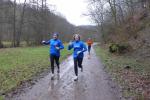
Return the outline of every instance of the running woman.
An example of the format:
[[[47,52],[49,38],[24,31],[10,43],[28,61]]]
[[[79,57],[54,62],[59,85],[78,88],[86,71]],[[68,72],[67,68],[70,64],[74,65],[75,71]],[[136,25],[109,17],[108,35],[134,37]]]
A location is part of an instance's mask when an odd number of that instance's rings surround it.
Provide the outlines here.
[[[85,45],[83,41],[80,40],[80,35],[79,34],[75,34],[73,37],[74,41],[69,43],[68,50],[74,49],[73,55],[74,63],[74,68],[75,74],[74,81],[77,81],[78,79],[78,67],[81,68],[81,72],[83,72],[83,68],[82,63],[84,55],[84,52],[87,51],[86,45]]]
[[[87,43],[88,47],[88,51],[89,57],[90,59],[90,55],[91,47],[93,43],[92,39],[90,38],[88,38]]]
[[[50,56],[51,68],[52,74],[51,78],[53,81],[54,77],[54,61],[56,64],[58,69],[57,72],[59,75],[60,71],[59,61],[60,55],[60,50],[63,49],[64,49],[64,45],[62,44],[61,40],[58,39],[58,33],[55,32],[53,35],[53,39],[51,39],[48,41],[42,41],[42,43],[46,45],[50,45]]]

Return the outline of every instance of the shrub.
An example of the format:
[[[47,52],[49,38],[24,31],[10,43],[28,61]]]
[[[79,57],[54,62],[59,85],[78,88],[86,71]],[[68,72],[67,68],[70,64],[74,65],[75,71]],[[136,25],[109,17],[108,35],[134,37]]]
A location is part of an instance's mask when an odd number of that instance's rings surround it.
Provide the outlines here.
[[[128,52],[130,47],[128,44],[118,44],[114,43],[110,45],[109,48],[109,52],[114,53],[119,53],[120,54]]]
[[[118,52],[118,44],[114,44],[114,43],[110,45],[109,48],[109,52],[113,53]]]

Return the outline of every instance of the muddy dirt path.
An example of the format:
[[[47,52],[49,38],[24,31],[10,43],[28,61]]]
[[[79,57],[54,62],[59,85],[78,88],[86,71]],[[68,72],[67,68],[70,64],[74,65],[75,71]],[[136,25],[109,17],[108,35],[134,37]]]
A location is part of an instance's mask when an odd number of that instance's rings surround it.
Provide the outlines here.
[[[26,92],[14,97],[15,98],[11,98],[11,100],[118,100],[119,96],[114,95],[114,93],[110,90],[112,90],[111,86],[109,84],[106,73],[104,72],[103,67],[99,59],[96,55],[93,49],[92,50],[92,54],[91,59],[88,59],[87,53],[86,55],[85,53],[85,58],[83,62],[83,68],[85,69],[81,73],[79,68],[79,78],[77,82],[73,81],[74,71],[73,65],[73,61],[72,56],[68,57],[61,65],[61,70],[60,75],[55,75],[55,80],[52,81],[51,78],[51,74],[48,75],[38,81],[32,88],[27,90]]]

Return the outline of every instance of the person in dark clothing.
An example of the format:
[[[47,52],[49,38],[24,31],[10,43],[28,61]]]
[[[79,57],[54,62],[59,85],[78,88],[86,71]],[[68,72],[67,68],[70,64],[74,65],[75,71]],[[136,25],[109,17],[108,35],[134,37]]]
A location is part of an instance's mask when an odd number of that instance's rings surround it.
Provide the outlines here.
[[[74,38],[73,42],[70,42],[68,48],[68,50],[74,49],[73,54],[74,64],[75,78],[74,79],[75,81],[78,80],[78,67],[82,69],[80,70],[83,71],[82,60],[83,62],[84,52],[87,51],[87,48],[83,41],[80,40],[80,35],[78,34],[76,34],[72,37]]]
[[[50,45],[50,51],[49,49],[50,55],[51,68],[52,74],[52,79],[54,79],[54,63],[55,61],[58,69],[57,72],[58,74],[60,72],[59,63],[60,54],[60,50],[64,49],[64,45],[62,44],[61,40],[58,39],[58,33],[55,32],[53,35],[53,39],[51,39],[48,41],[42,41],[42,43],[46,45]]]

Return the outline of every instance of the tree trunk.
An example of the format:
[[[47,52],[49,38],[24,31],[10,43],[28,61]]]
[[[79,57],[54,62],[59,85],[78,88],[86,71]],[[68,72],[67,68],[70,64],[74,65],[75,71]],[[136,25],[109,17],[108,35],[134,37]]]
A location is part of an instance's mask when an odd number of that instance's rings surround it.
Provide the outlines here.
[[[14,13],[13,18],[13,37],[12,46],[15,47],[16,47],[16,0],[14,0],[14,10],[13,15]]]
[[[114,19],[115,24],[117,27],[117,17],[116,4],[116,0],[113,0],[113,2],[110,0],[108,0],[108,2],[110,6],[112,15]]]
[[[0,36],[0,48],[3,48],[4,47]]]
[[[3,48],[2,37],[2,33],[1,35],[2,29],[1,25],[0,27],[0,48]]]
[[[24,20],[24,16],[26,4],[26,0],[24,0],[23,10],[21,16],[20,23],[19,24],[19,28],[17,36],[17,42],[16,46],[20,46],[20,39],[21,37],[23,24]]]

